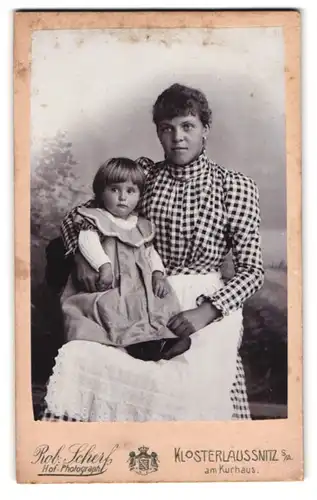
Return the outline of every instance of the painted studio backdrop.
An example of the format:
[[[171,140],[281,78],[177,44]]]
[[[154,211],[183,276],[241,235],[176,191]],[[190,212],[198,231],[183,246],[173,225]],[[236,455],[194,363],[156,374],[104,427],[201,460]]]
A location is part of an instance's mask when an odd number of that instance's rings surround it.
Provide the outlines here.
[[[287,414],[287,287],[286,230],[286,191],[283,36],[280,28],[230,28],[225,29],[109,30],[60,30],[34,32],[32,43],[31,90],[31,250],[32,280],[32,380],[35,415],[58,348],[63,343],[57,296],[45,283],[45,249],[50,240],[59,235],[60,222],[69,209],[92,196],[91,181],[99,165],[111,156],[149,157],[157,161],[162,159],[162,151],[156,135],[151,113],[155,98],[164,88],[176,82],[199,88],[206,94],[213,112],[213,120],[208,146],[208,156],[223,167],[243,172],[252,177],[259,187],[262,219],[261,233],[266,275],[264,288],[246,303],[244,310],[244,336],[241,352],[246,372],[248,392],[253,418],[285,418]],[[230,260],[226,272],[230,273]]]

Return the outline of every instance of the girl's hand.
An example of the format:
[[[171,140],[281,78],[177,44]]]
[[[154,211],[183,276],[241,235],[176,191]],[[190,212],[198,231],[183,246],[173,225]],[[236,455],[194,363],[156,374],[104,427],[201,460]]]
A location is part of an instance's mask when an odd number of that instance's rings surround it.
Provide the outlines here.
[[[96,283],[97,289],[100,292],[105,291],[111,288],[112,286],[113,281],[113,277],[112,268],[110,263],[106,263],[99,267],[99,278]]]
[[[180,337],[186,337],[190,335],[203,328],[213,321],[221,315],[220,311],[214,307],[211,303],[205,302],[196,308],[184,311],[172,317],[168,322],[167,327],[176,335]]]
[[[154,294],[160,298],[164,297],[168,294],[169,290],[167,284],[166,279],[161,271],[154,271],[152,275],[152,287]]]

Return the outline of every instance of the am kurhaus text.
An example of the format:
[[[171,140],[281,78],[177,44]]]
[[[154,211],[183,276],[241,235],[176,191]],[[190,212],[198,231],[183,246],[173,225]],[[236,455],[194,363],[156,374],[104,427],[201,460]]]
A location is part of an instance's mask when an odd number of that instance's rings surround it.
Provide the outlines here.
[[[192,460],[198,462],[232,463],[237,462],[274,462],[279,461],[277,449],[253,449],[249,450],[247,449],[243,450],[239,449],[223,450],[211,450],[213,449],[195,450],[189,449],[185,450],[180,448],[174,448],[174,460],[176,463],[180,463]]]

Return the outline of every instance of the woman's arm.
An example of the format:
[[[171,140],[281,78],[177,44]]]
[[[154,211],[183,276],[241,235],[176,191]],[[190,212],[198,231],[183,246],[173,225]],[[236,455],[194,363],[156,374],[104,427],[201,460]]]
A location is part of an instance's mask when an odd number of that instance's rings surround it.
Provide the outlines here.
[[[146,176],[148,176],[152,170],[155,165],[155,163],[150,159],[146,157],[139,157],[136,161],[136,163],[142,167]]]
[[[229,235],[231,239],[235,274],[233,278],[224,286],[210,297],[200,296],[196,301],[198,308],[184,311],[172,318],[167,326],[178,336],[187,336],[241,307],[246,299],[255,293],[263,285],[264,275],[259,229],[260,223],[260,215],[258,190],[254,182],[241,174],[230,173],[230,177],[227,182],[225,203],[228,211],[229,223]]]
[[[246,300],[262,287],[264,279],[263,261],[261,248],[260,227],[260,213],[258,188],[253,180],[239,173],[229,172],[225,188],[225,202],[228,213],[228,225],[229,237],[232,243],[232,251],[235,274],[224,286],[209,298],[212,304],[225,315],[229,314],[243,305]],[[197,304],[202,303],[199,298]]]
[[[92,292],[97,291],[96,283],[99,278],[99,273],[94,270],[78,250],[78,238],[81,227],[78,224],[78,215],[77,210],[80,206],[84,206],[88,208],[94,207],[95,203],[93,199],[76,207],[69,212],[64,218],[61,225],[61,234],[65,251],[65,258],[74,254],[74,261],[75,265],[72,273],[73,281],[80,290]]]
[[[85,258],[86,260],[95,271],[99,273],[99,278],[95,282],[95,286],[98,291],[107,291],[113,284],[113,275],[111,261],[103,248],[97,231],[95,230],[90,229],[86,230],[81,230],[79,234],[78,245],[80,252]],[[91,291],[95,291],[93,286]]]
[[[165,269],[163,263],[159,254],[155,249],[153,245],[149,245],[146,249],[146,254],[149,262],[152,275],[152,285],[153,291],[155,295],[161,298],[165,297],[169,292],[169,288],[167,284],[165,273]]]

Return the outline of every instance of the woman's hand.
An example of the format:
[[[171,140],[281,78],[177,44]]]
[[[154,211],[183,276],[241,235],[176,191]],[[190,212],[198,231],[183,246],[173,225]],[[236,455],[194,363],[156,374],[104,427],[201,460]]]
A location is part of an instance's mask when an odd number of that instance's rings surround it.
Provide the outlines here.
[[[209,302],[205,302],[196,308],[184,311],[172,317],[168,322],[167,327],[176,335],[180,337],[185,337],[190,335],[203,328],[213,321],[221,315],[220,311]]]
[[[89,292],[98,292],[96,285],[97,281],[99,277],[99,272],[95,271],[89,264],[79,251],[74,255],[75,266],[73,272],[73,279],[75,283],[79,290]]]
[[[187,351],[190,347],[191,345],[191,341],[190,337],[183,337],[178,340],[171,348],[163,353],[162,358],[162,359],[166,360],[170,360],[176,356],[180,355]]]
[[[102,265],[101,265],[99,269],[99,277],[96,284],[97,290],[101,292],[107,290],[111,288],[113,283],[113,277],[112,268],[110,263],[106,263]]]
[[[165,297],[168,293],[168,288],[167,284],[166,279],[161,271],[154,271],[152,275],[152,286],[154,294],[160,298],[161,298]]]

